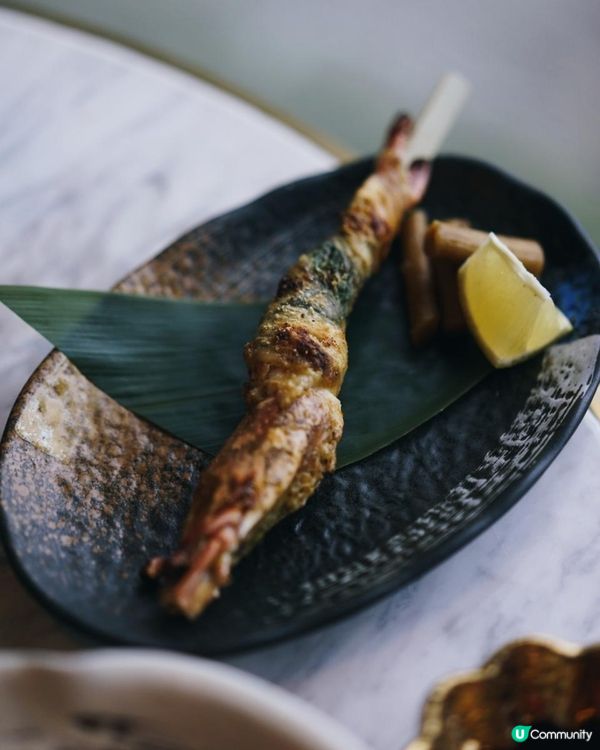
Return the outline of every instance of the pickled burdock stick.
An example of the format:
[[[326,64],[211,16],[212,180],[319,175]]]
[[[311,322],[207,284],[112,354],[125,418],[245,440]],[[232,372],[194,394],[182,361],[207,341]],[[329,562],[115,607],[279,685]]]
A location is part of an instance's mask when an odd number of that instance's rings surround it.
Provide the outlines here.
[[[433,264],[437,295],[440,309],[441,329],[444,333],[456,334],[466,330],[466,322],[460,301],[458,289],[458,264],[439,258],[434,258]]]
[[[427,250],[434,259],[442,259],[458,264],[462,263],[486,241],[489,233],[446,221],[433,221],[428,230],[427,243]],[[498,235],[499,239],[521,260],[527,269],[536,276],[540,276],[543,270],[545,261],[543,249],[539,243],[534,240],[510,236]]]
[[[440,222],[434,220],[426,231],[425,240],[425,251],[432,261],[435,283],[435,287],[440,313],[441,330],[445,333],[452,334],[462,333],[466,329],[466,321],[463,314],[458,291],[458,268],[460,264],[442,259],[433,257],[431,246],[433,231]],[[471,223],[465,218],[451,218],[444,223],[468,229]]]
[[[427,343],[435,334],[438,328],[440,318],[436,295],[434,273],[432,261],[425,250],[425,237],[427,229],[427,214],[421,210],[414,210],[403,221],[401,236],[402,248],[401,270],[403,277],[409,323],[409,333],[411,341],[415,346],[421,346]]]
[[[468,219],[460,217],[456,217],[452,218],[443,220],[446,223],[461,227],[470,227],[472,223]]]

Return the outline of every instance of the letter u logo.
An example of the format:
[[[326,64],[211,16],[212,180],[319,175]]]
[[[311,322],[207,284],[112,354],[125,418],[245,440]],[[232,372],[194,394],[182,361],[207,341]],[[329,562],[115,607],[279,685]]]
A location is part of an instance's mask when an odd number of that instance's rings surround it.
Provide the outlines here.
[[[525,741],[528,737],[530,732],[531,726],[521,725],[516,725],[512,730],[511,736],[514,741],[520,743]]]

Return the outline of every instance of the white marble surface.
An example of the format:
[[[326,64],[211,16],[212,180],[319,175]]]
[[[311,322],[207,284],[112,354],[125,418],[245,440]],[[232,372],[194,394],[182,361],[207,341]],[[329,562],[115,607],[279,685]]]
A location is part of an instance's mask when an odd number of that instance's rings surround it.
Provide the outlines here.
[[[332,158],[290,130],[205,84],[109,44],[0,10],[0,248],[0,283],[25,283],[104,288],[150,256],[185,229],[276,184],[332,165]],[[230,663],[274,681],[325,710],[365,738],[377,750],[399,748],[415,734],[423,698],[434,683],[450,672],[471,668],[512,637],[540,632],[586,643],[600,639],[600,600],[595,579],[600,560],[600,425],[589,415],[551,468],[517,506],[470,545],[411,586],[336,625],[280,645],[229,659]],[[78,643],[49,618],[22,590],[5,563],[0,563],[0,647],[78,647]],[[4,421],[20,386],[48,347],[7,312],[0,309],[0,422]]]

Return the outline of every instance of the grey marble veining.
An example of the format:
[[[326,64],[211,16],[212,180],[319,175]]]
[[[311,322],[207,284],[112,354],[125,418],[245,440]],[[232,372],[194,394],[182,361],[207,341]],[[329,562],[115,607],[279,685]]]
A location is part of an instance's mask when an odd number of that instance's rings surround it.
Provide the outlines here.
[[[49,286],[106,289],[189,228],[290,180],[335,166],[335,159],[279,122],[205,83],[112,44],[7,10],[0,12],[0,284],[40,284]],[[22,590],[5,564],[0,569],[0,646],[66,647],[75,643]],[[0,429],[4,425],[18,392],[51,346],[6,309],[0,305]]]
[[[106,289],[190,227],[246,201],[278,184],[334,166],[335,159],[278,122],[209,85],[121,48],[4,10],[0,13],[0,155],[3,170],[0,179],[0,283]],[[3,355],[0,364],[0,422],[2,427],[19,389],[47,348],[4,308],[0,312]]]
[[[334,159],[289,129],[210,86],[108,43],[0,10],[0,255],[0,282],[106,288],[188,228],[279,183],[331,166]],[[587,643],[600,639],[600,599],[595,580],[600,561],[600,425],[588,415],[556,461],[537,484],[508,514],[463,550],[412,585],[340,623],[286,643],[229,659],[230,663],[271,680],[314,703],[367,739],[376,750],[399,748],[416,733],[421,705],[428,690],[444,675],[473,667],[509,639],[536,632]],[[0,564],[0,646],[72,648],[81,645],[55,623],[24,593],[5,563]],[[0,421],[4,422],[18,390],[49,346],[3,308],[0,312]]]

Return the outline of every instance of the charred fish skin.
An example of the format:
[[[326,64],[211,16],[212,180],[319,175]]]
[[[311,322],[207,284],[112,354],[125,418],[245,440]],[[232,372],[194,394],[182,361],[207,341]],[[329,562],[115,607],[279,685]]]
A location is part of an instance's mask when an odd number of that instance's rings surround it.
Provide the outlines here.
[[[404,211],[419,202],[428,183],[429,165],[420,163],[407,168],[401,160],[413,125],[409,117],[401,115],[394,124],[372,174],[359,189],[342,217],[340,233],[301,257],[285,274],[252,342],[246,345],[244,353],[249,375],[246,391],[247,414],[199,479],[178,550],[169,557],[152,560],[145,571],[151,576],[164,578],[162,599],[166,606],[190,618],[196,617],[229,581],[231,567],[282,517],[304,505],[326,473],[334,470],[336,449],[343,433],[343,415],[338,396],[347,368],[346,320],[365,281],[379,268],[400,225]]]

